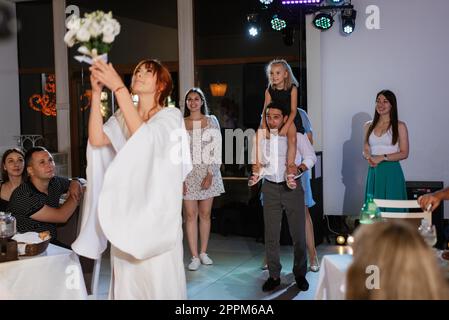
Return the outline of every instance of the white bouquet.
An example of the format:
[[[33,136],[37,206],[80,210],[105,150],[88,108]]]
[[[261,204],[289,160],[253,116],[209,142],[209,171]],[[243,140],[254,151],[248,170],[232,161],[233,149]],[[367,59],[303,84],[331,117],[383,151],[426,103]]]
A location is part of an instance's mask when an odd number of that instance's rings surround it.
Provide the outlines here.
[[[86,13],[83,19],[74,14],[67,19],[66,26],[68,30],[64,37],[64,41],[69,48],[76,44],[80,43],[81,45],[77,50],[84,55],[82,56],[75,56],[75,59],[81,62],[84,61],[92,65],[93,59],[101,58],[107,61],[107,54],[109,51],[115,38],[120,32],[120,25],[117,20],[113,18],[111,12],[107,13],[107,14],[101,11],[96,11],[91,13]]]

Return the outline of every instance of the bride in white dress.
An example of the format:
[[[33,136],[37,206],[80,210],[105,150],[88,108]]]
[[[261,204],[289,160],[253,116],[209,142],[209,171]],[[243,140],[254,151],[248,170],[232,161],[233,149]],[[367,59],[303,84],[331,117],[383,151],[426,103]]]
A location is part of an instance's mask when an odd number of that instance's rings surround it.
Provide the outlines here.
[[[110,299],[186,299],[186,283],[183,263],[182,204],[183,182],[191,167],[189,147],[182,115],[178,109],[166,107],[166,100],[172,89],[172,80],[169,71],[156,60],[144,60],[137,65],[133,75],[132,92],[139,96],[137,108],[133,104],[130,93],[111,64],[98,60],[91,67],[92,102],[89,124],[88,166],[87,171],[88,188],[83,209],[82,231],[72,247],[78,254],[97,260],[107,245],[107,241],[111,241],[111,276]],[[103,125],[100,109],[100,95],[104,85],[113,91],[121,109]]]

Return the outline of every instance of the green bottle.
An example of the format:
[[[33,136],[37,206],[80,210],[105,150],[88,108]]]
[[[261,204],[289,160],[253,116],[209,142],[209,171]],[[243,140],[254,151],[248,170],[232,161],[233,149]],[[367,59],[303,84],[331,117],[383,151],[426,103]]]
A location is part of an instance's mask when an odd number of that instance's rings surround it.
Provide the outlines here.
[[[361,210],[360,215],[360,221],[359,219],[360,224],[371,224],[375,222],[380,221],[381,219],[380,209],[377,206],[373,200],[373,195],[368,193],[367,198]]]

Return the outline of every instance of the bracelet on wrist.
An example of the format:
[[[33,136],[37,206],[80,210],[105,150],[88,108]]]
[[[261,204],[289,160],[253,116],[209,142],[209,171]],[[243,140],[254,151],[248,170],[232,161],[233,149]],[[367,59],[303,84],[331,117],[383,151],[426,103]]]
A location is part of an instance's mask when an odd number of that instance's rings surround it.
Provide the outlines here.
[[[120,90],[126,87],[123,85],[121,86],[120,86],[114,90],[112,91],[115,93],[116,93]]]

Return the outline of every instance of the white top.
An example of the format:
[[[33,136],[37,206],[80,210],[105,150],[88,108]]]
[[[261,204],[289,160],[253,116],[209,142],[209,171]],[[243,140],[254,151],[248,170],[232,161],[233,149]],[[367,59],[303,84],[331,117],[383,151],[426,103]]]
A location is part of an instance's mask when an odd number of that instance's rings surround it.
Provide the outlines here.
[[[395,145],[392,145],[392,132],[391,127],[388,131],[379,137],[372,132],[369,137],[369,145],[371,150],[371,154],[374,155],[379,155],[395,153],[400,151],[399,145],[398,141]]]
[[[270,134],[270,140],[265,139],[261,140],[263,153],[262,157],[264,166],[264,177],[268,180],[276,183],[285,181],[285,177],[287,153],[287,137]],[[295,162],[297,166],[304,163],[308,169],[312,168],[316,162],[317,159],[313,148],[309,140],[306,135],[297,132],[297,146]]]

